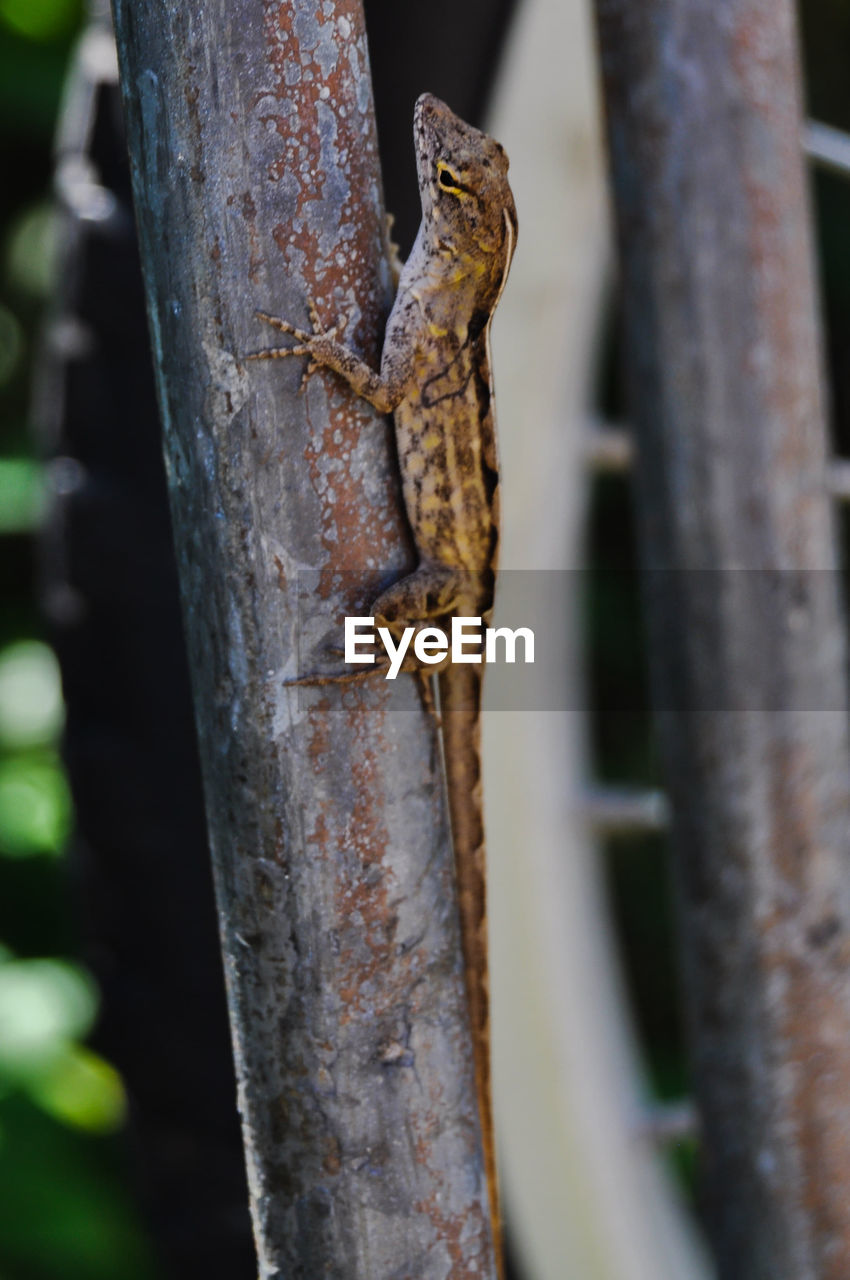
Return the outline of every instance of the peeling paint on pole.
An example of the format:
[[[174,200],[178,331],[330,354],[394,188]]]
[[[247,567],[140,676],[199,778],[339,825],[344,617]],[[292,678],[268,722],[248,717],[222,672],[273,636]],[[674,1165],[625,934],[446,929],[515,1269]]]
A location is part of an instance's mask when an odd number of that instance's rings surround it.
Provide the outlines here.
[[[850,793],[844,634],[831,507],[826,482],[826,439],[793,10],[786,0],[596,0],[623,281],[630,397],[637,430],[637,497],[659,734],[672,798],[686,1005],[700,1110],[707,1217],[723,1280],[840,1280],[850,1274]]]
[[[493,1266],[457,933],[456,906],[437,740],[411,680],[371,681],[352,688],[293,690],[283,680],[321,666],[330,632],[344,612],[357,612],[411,562],[388,426],[329,374],[315,374],[299,395],[303,361],[245,365],[244,356],[267,342],[255,311],[273,311],[308,326],[308,297],[328,326],[344,319],[346,341],[374,363],[391,294],[363,17],[355,0],[250,4],[243,0],[146,9],[116,0],[115,14],[195,699],[261,1277],[491,1276]]]

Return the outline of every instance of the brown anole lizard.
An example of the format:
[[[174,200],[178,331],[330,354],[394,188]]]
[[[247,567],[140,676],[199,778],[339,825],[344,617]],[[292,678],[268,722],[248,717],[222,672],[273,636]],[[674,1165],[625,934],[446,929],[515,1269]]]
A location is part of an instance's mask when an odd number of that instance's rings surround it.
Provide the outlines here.
[[[499,493],[489,343],[489,325],[504,287],[516,241],[517,217],[507,176],[508,160],[501,144],[457,118],[443,102],[425,93],[415,104],[414,130],[422,219],[414,247],[400,274],[396,298],[387,323],[379,374],[336,339],[337,328],[322,330],[315,307],[310,303],[312,334],[262,312],[261,319],[295,339],[297,345],[258,352],[253,359],[309,356],[308,374],[320,366],[333,371],[382,413],[393,413],[404,500],[418,558],[417,568],[381,594],[370,608],[377,626],[436,625],[453,615],[491,619],[499,535]],[[502,1275],[498,1194],[491,1105],[485,863],[481,781],[481,665],[445,663],[438,668],[441,720],[460,917],[465,980],[473,1040],[476,1083],[497,1268]],[[360,678],[377,670],[373,668],[315,682]]]

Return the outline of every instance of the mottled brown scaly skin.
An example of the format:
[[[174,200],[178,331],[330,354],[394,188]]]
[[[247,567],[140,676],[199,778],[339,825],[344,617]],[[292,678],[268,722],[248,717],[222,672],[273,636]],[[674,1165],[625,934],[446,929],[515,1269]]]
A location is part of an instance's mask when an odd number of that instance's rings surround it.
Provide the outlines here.
[[[309,355],[308,372],[320,366],[333,370],[380,411],[393,414],[405,505],[419,560],[416,570],[380,595],[371,608],[377,624],[400,630],[405,624],[444,625],[451,615],[491,617],[499,531],[498,475],[489,348],[489,325],[506,280],[516,240],[517,218],[507,177],[508,159],[499,143],[457,118],[442,102],[426,93],[415,104],[414,132],[423,217],[414,247],[401,272],[396,299],[387,324],[379,374],[336,340],[336,329],[323,331],[311,304],[312,334],[265,314],[262,319],[297,339],[297,346],[258,353],[256,359]],[[476,1079],[497,1266],[501,1276],[500,1221],[491,1108],[485,862],[482,804],[480,715],[482,666],[446,664],[439,671],[440,703],[466,983],[474,1045]],[[357,679],[376,670],[360,671],[329,679]]]

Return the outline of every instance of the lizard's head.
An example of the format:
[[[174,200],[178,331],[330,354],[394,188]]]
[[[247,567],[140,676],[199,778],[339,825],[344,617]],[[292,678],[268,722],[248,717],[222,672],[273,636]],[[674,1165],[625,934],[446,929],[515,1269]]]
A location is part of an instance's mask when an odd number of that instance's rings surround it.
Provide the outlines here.
[[[501,264],[499,274],[503,276],[509,265],[516,239],[517,221],[512,193],[507,179],[508,159],[503,147],[492,138],[461,120],[440,100],[429,94],[422,94],[417,101],[414,116],[414,135],[419,183],[425,227],[436,243],[460,254],[473,253],[495,255]]]

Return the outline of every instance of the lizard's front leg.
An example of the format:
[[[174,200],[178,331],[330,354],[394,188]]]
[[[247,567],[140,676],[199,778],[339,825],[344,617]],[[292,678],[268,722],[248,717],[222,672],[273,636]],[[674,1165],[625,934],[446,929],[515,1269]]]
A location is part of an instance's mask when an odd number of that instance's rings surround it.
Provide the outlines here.
[[[356,394],[364,398],[382,413],[391,413],[403,397],[406,387],[406,380],[400,372],[390,369],[378,373],[352,351],[338,340],[339,324],[324,330],[315,305],[311,299],[308,303],[312,332],[300,329],[283,319],[258,311],[258,318],[281,332],[295,338],[296,346],[269,349],[250,354],[248,360],[278,359],[296,356],[309,356],[309,362],[305,371],[305,379],[319,367],[328,368],[343,378]]]

